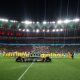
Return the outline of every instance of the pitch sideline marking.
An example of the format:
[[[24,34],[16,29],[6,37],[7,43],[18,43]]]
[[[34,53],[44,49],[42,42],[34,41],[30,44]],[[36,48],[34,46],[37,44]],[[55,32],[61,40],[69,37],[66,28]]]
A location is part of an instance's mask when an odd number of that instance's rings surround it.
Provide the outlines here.
[[[21,80],[24,75],[30,68],[33,64],[34,63],[33,61],[30,65],[23,73],[17,80]]]

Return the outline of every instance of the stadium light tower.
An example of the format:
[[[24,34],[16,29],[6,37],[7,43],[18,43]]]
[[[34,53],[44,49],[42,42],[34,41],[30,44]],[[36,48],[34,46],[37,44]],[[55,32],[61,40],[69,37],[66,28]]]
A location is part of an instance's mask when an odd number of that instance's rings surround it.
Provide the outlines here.
[[[48,23],[45,21],[43,21],[44,26],[46,24]]]

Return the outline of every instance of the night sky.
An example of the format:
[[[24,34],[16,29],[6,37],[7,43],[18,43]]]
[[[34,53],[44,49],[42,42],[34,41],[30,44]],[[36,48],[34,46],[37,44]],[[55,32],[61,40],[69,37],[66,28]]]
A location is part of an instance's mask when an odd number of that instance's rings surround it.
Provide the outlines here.
[[[80,17],[80,4],[79,6],[80,1],[78,0],[0,0],[0,17],[4,18],[13,19],[21,21],[27,19],[27,20],[40,21],[46,20],[49,21],[53,21],[53,20],[55,21],[61,18],[62,19],[67,18],[71,18]]]

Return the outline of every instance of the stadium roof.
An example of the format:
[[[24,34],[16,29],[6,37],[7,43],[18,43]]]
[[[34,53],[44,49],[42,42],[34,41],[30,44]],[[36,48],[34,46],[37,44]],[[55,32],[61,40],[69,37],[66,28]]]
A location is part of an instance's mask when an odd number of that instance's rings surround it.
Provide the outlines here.
[[[47,22],[46,20],[41,22],[42,24],[43,22],[43,25],[50,24],[56,24],[54,23],[59,24],[65,23],[66,24],[72,22],[79,22],[80,20],[79,18],[74,18],[76,19],[65,19],[63,20],[61,19],[57,21],[49,21]],[[37,22],[26,20],[24,21],[19,22],[22,23],[23,23],[27,25],[32,24],[36,24],[34,23],[38,24],[40,23],[38,20]],[[15,23],[19,21],[16,20],[11,20],[3,18],[0,18],[0,22],[10,22]]]
[[[32,32],[40,32],[41,29],[44,33],[46,29],[47,32],[49,32],[49,30],[53,30],[51,31],[53,32],[57,31],[55,32],[62,31],[64,30],[62,29],[66,29],[64,28],[69,29],[80,28],[80,19],[79,18],[71,19],[67,19],[69,18],[62,20],[63,19],[56,20],[58,21],[53,21],[47,22],[46,20],[41,22],[38,21],[36,22],[28,20],[22,21],[21,22],[16,20],[10,20],[2,18],[0,18],[0,28],[4,28],[2,27],[6,28],[3,26],[8,26],[8,29],[11,29],[11,27],[14,27],[16,31],[17,30],[21,31],[25,32],[23,31],[30,32],[30,29],[34,31]]]

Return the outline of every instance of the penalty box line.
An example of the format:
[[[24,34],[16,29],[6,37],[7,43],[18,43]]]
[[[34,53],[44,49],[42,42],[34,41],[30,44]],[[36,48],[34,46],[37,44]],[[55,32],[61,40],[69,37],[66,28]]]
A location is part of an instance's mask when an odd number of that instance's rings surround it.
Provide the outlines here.
[[[25,74],[25,72],[26,74],[29,69],[30,69],[34,62],[32,62],[29,66],[23,73],[17,80],[21,80],[22,78]]]

